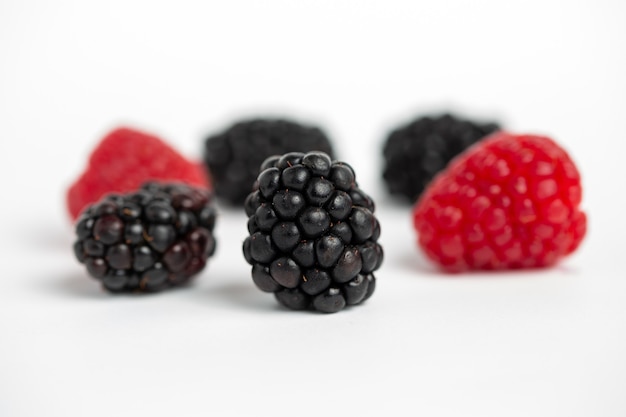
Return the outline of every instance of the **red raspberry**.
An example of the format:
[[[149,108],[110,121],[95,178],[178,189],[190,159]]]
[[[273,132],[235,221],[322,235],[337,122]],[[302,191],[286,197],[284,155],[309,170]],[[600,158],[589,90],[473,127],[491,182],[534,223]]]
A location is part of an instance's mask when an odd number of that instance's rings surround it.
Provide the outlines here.
[[[202,164],[189,161],[167,144],[155,136],[126,128],[118,128],[105,136],[90,156],[87,169],[69,189],[67,193],[67,201],[68,209],[72,219],[76,218],[85,207],[100,200],[104,195],[111,193],[121,193],[135,191],[144,183],[150,180],[162,180],[184,182],[190,185],[208,187],[207,177]]]
[[[586,214],[579,209],[582,192],[579,172],[567,153],[548,137],[497,132],[460,155],[436,178],[417,203],[414,210],[414,225],[419,235],[419,243],[429,257],[450,272],[471,269],[509,269],[550,266],[579,247],[586,231]]]

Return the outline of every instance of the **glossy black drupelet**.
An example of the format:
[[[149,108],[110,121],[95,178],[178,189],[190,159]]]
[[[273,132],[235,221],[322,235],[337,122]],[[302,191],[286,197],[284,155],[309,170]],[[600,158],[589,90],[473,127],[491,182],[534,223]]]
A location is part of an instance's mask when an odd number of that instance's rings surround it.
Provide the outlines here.
[[[383,258],[382,248],[377,242],[380,235],[380,225],[374,215],[374,202],[358,188],[352,168],[343,162],[331,161],[329,156],[320,152],[288,153],[282,156],[270,157],[263,163],[253,192],[247,197],[244,207],[249,218],[248,225],[250,236],[244,241],[243,252],[248,263],[252,265],[252,279],[261,290],[274,293],[280,303],[291,309],[313,309],[328,313],[336,312],[348,305],[359,304],[371,296],[375,288],[376,280],[373,274],[381,265]]]
[[[453,158],[478,141],[499,129],[498,125],[494,123],[481,124],[458,118],[448,114],[436,117],[420,117],[407,125],[391,132],[383,147],[384,163],[383,177],[391,194],[400,196],[414,202],[437,173],[444,169]]]
[[[315,150],[324,152],[332,156],[332,147],[328,138],[319,128],[306,126],[287,120],[256,119],[237,123],[222,133],[210,137],[205,141],[204,160],[211,174],[213,185],[217,196],[235,205],[241,205],[252,189],[253,184],[259,173],[259,166],[269,156],[295,151],[300,152],[306,152]]]
[[[85,265],[89,274],[100,281],[106,289],[112,292],[137,291],[151,292],[186,283],[194,275],[203,269],[209,257],[213,255],[216,243],[212,232],[215,224],[216,214],[209,191],[180,184],[168,184],[148,183],[136,192],[122,195],[110,195],[84,211],[76,225],[77,240],[74,245],[74,251],[78,260]]]

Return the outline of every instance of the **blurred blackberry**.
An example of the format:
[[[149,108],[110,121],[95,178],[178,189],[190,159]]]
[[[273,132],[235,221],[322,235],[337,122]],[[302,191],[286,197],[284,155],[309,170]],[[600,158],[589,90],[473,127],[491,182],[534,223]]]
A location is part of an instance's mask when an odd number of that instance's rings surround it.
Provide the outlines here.
[[[405,126],[391,132],[384,145],[383,153],[385,162],[383,177],[391,194],[403,196],[412,202],[416,200],[436,174],[445,168],[453,158],[478,141],[499,129],[498,125],[494,123],[481,124],[461,119],[448,114],[437,117],[422,117],[417,119]]]
[[[259,173],[259,166],[269,156],[295,151],[300,152],[306,152],[315,150],[327,153],[332,156],[332,147],[328,138],[319,128],[306,126],[288,120],[276,120],[256,119],[258,120],[243,121],[235,124],[222,133],[209,137],[205,143],[204,161],[210,171],[216,195],[234,205],[242,205]]]
[[[248,263],[252,265],[252,279],[261,290],[274,293],[280,303],[291,309],[312,309],[328,313],[336,312],[348,305],[359,304],[371,296],[375,288],[376,280],[373,274],[381,265],[383,258],[382,247],[377,243],[380,233],[380,225],[374,215],[374,203],[357,185],[352,167],[342,162],[332,161],[329,156],[321,152],[293,153],[268,158],[262,165],[254,190],[247,198],[244,205],[249,218],[248,227],[250,235],[243,243],[243,252]]]
[[[85,210],[78,221],[76,227],[77,240],[74,245],[75,254],[78,260],[85,265],[89,274],[100,281],[106,289],[113,292],[132,291],[156,291],[186,283],[194,275],[203,269],[209,257],[213,255],[216,243],[212,233],[215,223],[216,213],[212,205],[212,197],[209,191],[180,184],[147,183],[139,190],[133,193],[121,195],[110,195]]]

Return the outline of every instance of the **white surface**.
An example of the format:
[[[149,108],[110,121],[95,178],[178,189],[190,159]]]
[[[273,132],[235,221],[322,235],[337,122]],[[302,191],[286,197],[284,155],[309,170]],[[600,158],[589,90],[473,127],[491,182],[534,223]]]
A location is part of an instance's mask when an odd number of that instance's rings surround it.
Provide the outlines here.
[[[0,1],[0,179],[3,191],[0,242],[0,416],[161,416],[252,415],[591,416],[626,416],[626,283],[623,268],[625,224],[624,215],[626,75],[626,9],[624,1],[423,2],[301,1],[172,3],[109,1],[97,6],[80,2]],[[338,142],[341,156],[355,166],[361,186],[377,198],[387,260],[378,274],[378,292],[364,305],[333,315],[288,312],[277,307],[272,297],[255,289],[239,248],[246,233],[243,213],[223,211],[216,231],[220,250],[192,287],[151,296],[109,296],[101,291],[72,258],[73,233],[63,207],[64,189],[83,167],[86,154],[109,128],[123,122],[158,133],[190,155],[198,154],[202,137],[240,116],[254,113],[294,115],[323,125]],[[561,142],[578,162],[584,178],[590,233],[580,251],[556,268],[539,272],[448,277],[426,266],[416,250],[407,209],[389,204],[378,180],[380,143],[387,129],[423,111],[452,107],[472,116],[499,117],[511,130],[548,133]]]

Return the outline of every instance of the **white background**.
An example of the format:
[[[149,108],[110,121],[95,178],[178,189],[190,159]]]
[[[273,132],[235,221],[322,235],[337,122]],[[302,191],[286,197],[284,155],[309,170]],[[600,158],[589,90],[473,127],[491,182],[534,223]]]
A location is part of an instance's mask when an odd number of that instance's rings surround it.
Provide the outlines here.
[[[43,416],[414,415],[427,416],[626,416],[626,275],[623,270],[625,223],[626,5],[623,1],[357,1],[93,2],[0,0],[0,229],[0,417]],[[109,129],[123,122],[161,135],[188,155],[198,157],[204,135],[221,129],[238,117],[254,115],[288,115],[323,126],[336,141],[340,156],[355,167],[360,185],[377,199],[387,260],[379,272],[377,293],[365,304],[331,316],[287,311],[254,287],[239,248],[246,234],[244,214],[223,209],[216,230],[220,248],[207,269],[189,288],[148,296],[111,296],[103,292],[72,257],[73,229],[64,209],[64,190],[83,168],[88,152]],[[417,253],[408,208],[390,203],[380,183],[380,147],[386,131],[421,112],[454,109],[468,116],[498,119],[511,130],[550,134],[569,150],[583,173],[590,231],[580,251],[551,270],[519,273],[475,274],[451,277],[437,272]]]

